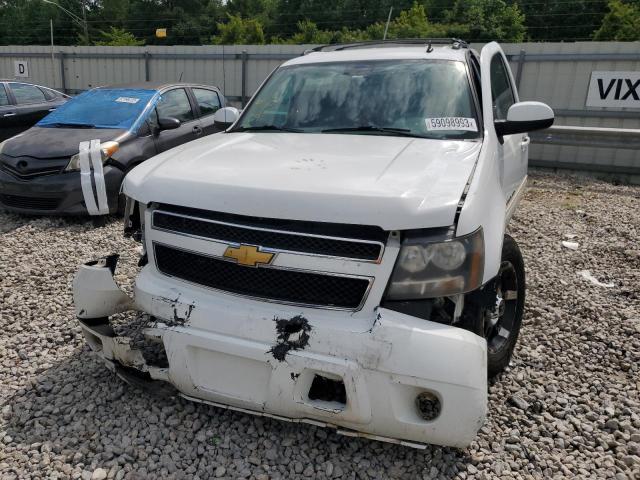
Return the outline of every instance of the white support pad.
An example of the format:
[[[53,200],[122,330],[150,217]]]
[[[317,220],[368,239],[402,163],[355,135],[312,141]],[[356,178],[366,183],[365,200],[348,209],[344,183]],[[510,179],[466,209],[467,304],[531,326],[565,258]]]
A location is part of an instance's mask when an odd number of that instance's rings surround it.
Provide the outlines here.
[[[81,142],[79,145],[79,160],[81,184],[83,194],[88,213],[91,215],[105,215],[109,213],[105,182],[101,154],[100,139],[95,139],[88,142]],[[97,203],[93,189],[94,184],[97,197]]]
[[[89,161],[90,146],[90,142],[81,142],[79,145],[79,155],[80,177],[82,190],[87,210],[90,215],[98,215],[99,213],[93,192],[91,177],[91,169]]]
[[[104,176],[100,144],[100,139],[91,140],[90,149],[90,155],[93,168],[94,180],[98,202],[98,214],[105,215],[109,213],[106,192],[106,186]]]

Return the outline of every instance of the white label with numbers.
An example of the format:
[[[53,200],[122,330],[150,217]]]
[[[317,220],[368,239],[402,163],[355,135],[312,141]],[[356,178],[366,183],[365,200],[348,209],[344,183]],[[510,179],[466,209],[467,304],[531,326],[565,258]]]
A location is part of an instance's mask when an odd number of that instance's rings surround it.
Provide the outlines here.
[[[475,118],[457,117],[439,117],[437,118],[426,118],[425,120],[426,126],[428,131],[441,130],[457,130],[478,132]]]

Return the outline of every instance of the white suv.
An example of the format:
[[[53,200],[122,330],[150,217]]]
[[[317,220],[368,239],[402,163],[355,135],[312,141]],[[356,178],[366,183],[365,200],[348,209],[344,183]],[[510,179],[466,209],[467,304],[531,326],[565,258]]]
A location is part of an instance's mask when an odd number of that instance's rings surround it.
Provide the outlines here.
[[[479,55],[460,41],[424,41],[340,45],[318,48],[275,69],[240,115],[230,107],[215,114],[226,132],[184,144],[144,162],[127,176],[122,190],[128,199],[124,231],[141,242],[144,252],[132,299],[113,282],[116,255],[82,265],[73,284],[76,312],[90,346],[109,366],[125,379],[157,387],[173,385],[185,398],[260,415],[333,427],[339,432],[420,447],[427,443],[465,447],[475,436],[487,412],[487,377],[500,372],[509,362],[522,320],[525,289],[524,265],[517,244],[504,231],[525,189],[529,138],[525,132],[552,125],[553,110],[539,102],[520,102],[506,58],[497,43],[486,44]],[[109,316],[127,310],[138,311],[132,336],[123,336],[111,326]]]

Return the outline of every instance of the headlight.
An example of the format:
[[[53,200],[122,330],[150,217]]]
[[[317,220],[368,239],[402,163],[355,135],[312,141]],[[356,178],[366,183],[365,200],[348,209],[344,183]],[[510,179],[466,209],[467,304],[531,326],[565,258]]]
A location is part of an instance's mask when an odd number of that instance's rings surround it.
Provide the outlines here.
[[[6,142],[6,140],[2,142],[0,142],[0,153],[2,153],[3,148]]]
[[[441,242],[434,242],[411,233],[404,239],[386,293],[386,300],[409,300],[448,296],[468,292],[481,286],[484,263],[484,245],[482,228],[468,235]]]
[[[119,148],[119,142],[109,141],[100,145],[101,149],[101,156],[103,164],[117,152]],[[69,163],[65,168],[65,171],[75,171],[80,169],[79,162],[79,153],[72,156]]]

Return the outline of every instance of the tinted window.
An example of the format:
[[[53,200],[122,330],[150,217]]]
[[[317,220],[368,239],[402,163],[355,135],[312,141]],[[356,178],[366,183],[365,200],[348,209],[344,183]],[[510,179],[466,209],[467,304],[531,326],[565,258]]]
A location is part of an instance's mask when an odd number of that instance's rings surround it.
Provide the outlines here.
[[[205,89],[193,88],[192,90],[199,106],[200,110],[202,116],[206,116],[215,113],[221,106],[219,98],[215,91]]]
[[[364,134],[393,135],[393,128],[414,136],[433,138],[477,138],[478,131],[474,106],[466,68],[464,62],[454,61],[377,60],[371,61],[306,64],[280,68],[257,94],[236,128],[248,128],[269,125],[309,132],[338,129]],[[363,131],[363,127],[383,127],[386,131]],[[436,129],[431,122],[437,120]]]
[[[157,113],[160,118],[172,117],[184,122],[194,119],[194,117],[188,97],[184,89],[174,89],[162,94],[157,106]]]
[[[47,100],[51,100],[57,98],[58,95],[57,95],[55,91],[45,88],[40,88],[44,93],[45,96]]]
[[[494,120],[506,120],[509,107],[514,104],[514,96],[511,87],[507,71],[503,61],[500,55],[496,55],[492,58],[490,68],[492,97],[494,116]]]
[[[21,104],[40,103],[45,102],[45,96],[43,92],[38,88],[36,86],[18,83],[10,83],[9,85],[15,97],[17,104]]]
[[[8,105],[8,98],[4,85],[0,84],[0,106]]]

